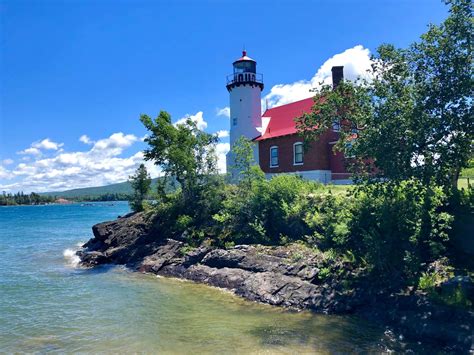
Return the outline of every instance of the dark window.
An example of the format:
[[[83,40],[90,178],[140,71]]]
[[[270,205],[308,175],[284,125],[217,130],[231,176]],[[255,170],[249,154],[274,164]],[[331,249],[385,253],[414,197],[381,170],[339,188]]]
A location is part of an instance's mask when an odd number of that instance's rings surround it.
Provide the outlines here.
[[[295,143],[294,146],[294,164],[303,164],[303,144],[301,143]]]
[[[233,125],[236,126],[237,124],[237,118],[233,118]]]
[[[271,147],[270,150],[270,166],[272,167],[274,167],[278,166],[278,147]]]

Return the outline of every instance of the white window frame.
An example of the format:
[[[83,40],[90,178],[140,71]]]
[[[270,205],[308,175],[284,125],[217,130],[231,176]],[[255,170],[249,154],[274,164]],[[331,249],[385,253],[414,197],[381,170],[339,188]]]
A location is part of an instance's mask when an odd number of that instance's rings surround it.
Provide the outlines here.
[[[293,145],[293,165],[303,165],[304,163],[304,156],[303,143],[301,142],[295,142]],[[302,157],[302,161],[300,162],[296,162],[296,147],[297,145],[301,145],[302,147],[302,153],[301,151]]]
[[[271,146],[270,149],[270,168],[274,168],[279,166],[279,150],[278,146]],[[276,149],[277,153],[277,157],[276,155],[277,161],[277,165],[272,165],[272,153],[273,149]]]

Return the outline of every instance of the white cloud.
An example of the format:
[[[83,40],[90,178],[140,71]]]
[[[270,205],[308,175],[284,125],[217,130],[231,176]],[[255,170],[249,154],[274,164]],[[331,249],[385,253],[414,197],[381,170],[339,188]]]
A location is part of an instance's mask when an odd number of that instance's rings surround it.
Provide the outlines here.
[[[31,155],[33,155],[38,156],[42,154],[40,150],[39,149],[34,147],[31,147],[19,152],[18,153],[18,154]]]
[[[0,164],[0,179],[10,179],[12,176],[11,172],[2,166]]]
[[[14,162],[13,160],[8,158],[9,159],[5,159],[2,161],[3,165],[10,165],[14,163]]]
[[[225,173],[226,171],[226,155],[227,153],[230,149],[230,144],[228,143],[218,143],[216,146],[216,153],[218,160],[218,168],[221,173]]]
[[[104,156],[113,156],[121,154],[124,148],[131,146],[135,142],[140,139],[134,135],[130,134],[125,135],[125,134],[121,132],[112,134],[109,138],[101,139],[95,142],[91,150],[92,153]]]
[[[48,138],[46,138],[41,141],[35,142],[30,145],[30,147],[18,152],[17,154],[39,156],[43,155],[42,154],[41,150],[51,150],[58,151],[61,146],[62,148],[63,144],[64,143],[59,143],[52,141]]]
[[[176,125],[185,124],[188,118],[192,120],[192,121],[196,123],[198,129],[203,130],[207,127],[207,122],[204,120],[202,111],[198,111],[195,115],[187,115],[178,120],[175,124]]]
[[[230,107],[226,107],[219,109],[218,107],[217,112],[217,116],[224,116],[228,118],[230,118]]]
[[[94,142],[86,135],[82,135],[79,139],[79,141],[85,144],[93,144]]]
[[[57,143],[52,141],[48,138],[46,138],[39,142],[34,143],[33,142],[32,147],[39,149],[48,150],[58,150],[62,145],[63,147],[63,143]]]
[[[304,99],[314,95],[309,91],[313,88],[319,87],[321,83],[328,84],[332,84],[332,77],[331,68],[334,66],[344,66],[344,78],[347,80],[354,80],[360,77],[368,77],[367,71],[371,69],[370,51],[361,45],[348,49],[341,53],[335,55],[329,59],[319,68],[314,76],[309,80],[302,80],[289,84],[281,84],[273,86],[270,91],[262,100],[262,108],[268,99],[268,108],[282,105]]]
[[[229,131],[227,130],[220,130],[216,132],[217,136],[219,137],[217,138],[222,138],[229,137]]]
[[[135,135],[118,132],[96,142],[86,151],[69,152],[58,150],[53,157],[35,156],[29,161],[22,162],[12,169],[8,170],[0,166],[0,190],[11,191],[39,192],[50,191],[56,191],[75,188],[106,185],[127,180],[141,163],[144,163],[143,153],[139,151],[130,156],[122,156],[123,151],[140,140]],[[159,175],[159,168],[150,162],[144,162],[153,178]]]

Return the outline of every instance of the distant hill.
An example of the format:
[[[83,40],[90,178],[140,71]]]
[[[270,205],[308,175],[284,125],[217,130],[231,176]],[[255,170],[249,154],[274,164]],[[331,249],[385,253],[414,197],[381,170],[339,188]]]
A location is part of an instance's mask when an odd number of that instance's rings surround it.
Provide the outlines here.
[[[123,194],[130,195],[133,191],[131,185],[128,181],[124,181],[126,182],[117,183],[104,186],[81,188],[63,191],[58,191],[41,193],[40,195],[44,195],[53,196],[72,199],[76,198],[93,197],[98,197],[107,194]],[[154,178],[156,179],[152,179],[152,190],[156,190],[156,185],[158,178]]]

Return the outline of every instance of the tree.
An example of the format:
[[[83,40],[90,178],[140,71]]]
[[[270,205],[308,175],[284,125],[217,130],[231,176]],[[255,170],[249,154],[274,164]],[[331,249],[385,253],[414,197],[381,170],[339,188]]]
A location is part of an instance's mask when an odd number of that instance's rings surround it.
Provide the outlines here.
[[[341,126],[340,138],[335,148],[354,158],[349,161],[351,170],[360,178],[383,177],[396,181],[414,178],[426,184],[433,182],[449,188],[456,187],[460,169],[466,166],[472,153],[472,144],[474,137],[474,125],[472,113],[472,90],[473,86],[472,67],[472,3],[468,0],[454,0],[445,2],[451,6],[449,17],[439,26],[431,25],[420,41],[405,49],[398,49],[391,45],[381,45],[372,59],[371,79],[340,83],[334,90],[327,85],[315,90],[315,102],[311,113],[303,115],[296,120],[298,132],[302,134],[307,145],[337,121]]]
[[[217,135],[212,135],[202,131],[197,128],[196,123],[189,119],[183,124],[172,124],[171,117],[167,112],[161,111],[155,120],[146,115],[141,115],[141,121],[151,134],[144,140],[150,147],[144,151],[145,159],[152,160],[155,164],[160,166],[166,178],[174,178],[179,184],[182,190],[184,200],[191,205],[197,200],[202,189],[208,183],[212,176],[218,174],[217,165],[217,159],[215,151],[215,147],[218,140]],[[165,191],[161,191],[161,197],[165,198]]]
[[[151,183],[151,179],[148,173],[144,164],[140,164],[135,173],[135,174],[129,177],[129,181],[131,184],[134,192],[131,201],[129,202],[131,207],[134,212],[139,212],[144,210],[143,203],[150,189]]]
[[[261,169],[256,163],[254,158],[254,154],[252,146],[253,143],[245,137],[241,136],[236,142],[233,148],[234,158],[234,167],[240,176],[239,177],[239,185],[242,189],[249,190],[253,182],[260,179],[264,179],[264,175]]]

